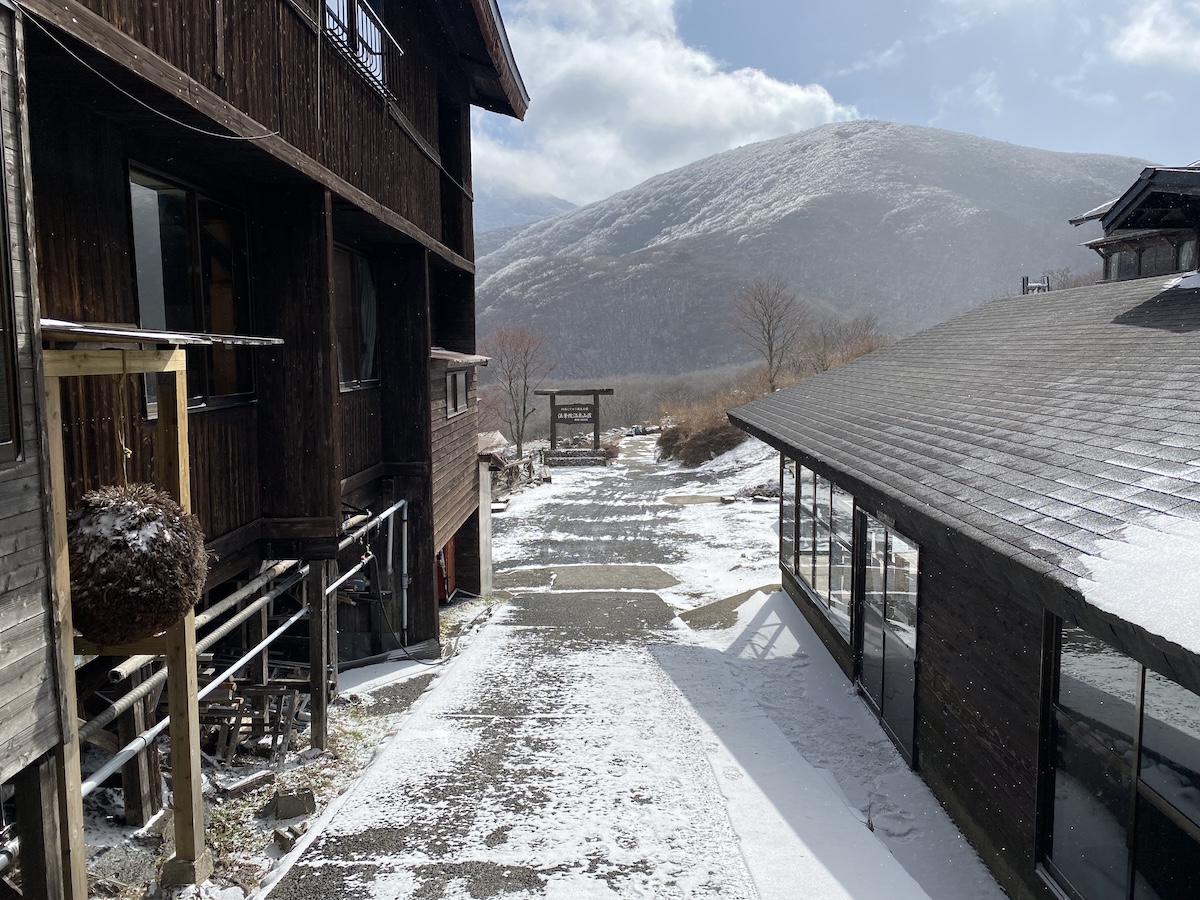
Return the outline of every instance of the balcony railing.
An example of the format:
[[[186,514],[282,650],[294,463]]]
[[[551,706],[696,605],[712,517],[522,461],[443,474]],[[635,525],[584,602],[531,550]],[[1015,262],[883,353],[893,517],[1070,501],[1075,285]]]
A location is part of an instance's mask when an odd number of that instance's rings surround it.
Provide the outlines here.
[[[392,86],[403,51],[367,0],[325,0],[325,33],[362,75],[388,97],[395,99],[396,93]]]

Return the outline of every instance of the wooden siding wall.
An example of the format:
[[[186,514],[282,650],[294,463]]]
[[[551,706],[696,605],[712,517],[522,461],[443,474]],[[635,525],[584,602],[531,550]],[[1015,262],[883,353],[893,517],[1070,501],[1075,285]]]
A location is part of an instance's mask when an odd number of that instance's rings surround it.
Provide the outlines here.
[[[1041,712],[1041,659],[1044,614],[1037,581],[1007,559],[952,531],[929,529],[922,533],[918,641],[917,736],[922,774],[1014,898],[1049,898],[1049,894],[1035,874],[1037,793]]]
[[[476,406],[476,379],[474,370],[468,370],[468,410],[451,418],[447,418],[446,370],[438,366],[433,371],[431,379],[432,451],[434,521],[434,545],[441,549],[478,508],[478,461],[477,446],[478,416]]]
[[[342,435],[343,449],[341,478],[345,479],[383,462],[381,425],[380,392],[379,388],[345,391],[339,395],[338,410],[338,429]]]
[[[158,0],[78,0],[79,4],[97,14],[199,84],[279,135],[296,149],[439,240],[442,233],[441,190],[438,162],[437,81],[452,74],[437,62],[454,56],[444,36],[421,4],[388,2],[384,19],[404,51],[396,77],[388,79],[398,95],[393,116],[384,95],[358,73],[333,44],[320,38],[315,22],[288,0],[222,3],[223,20],[214,19],[215,3],[163,3]],[[402,118],[419,135],[420,143],[409,135]]]
[[[0,464],[0,749],[0,783],[8,779],[61,741],[58,694],[54,672],[41,438],[34,352],[37,338],[32,323],[37,313],[30,282],[26,247],[25,174],[21,165],[21,124],[17,115],[14,52],[15,23],[11,10],[0,9],[0,131],[3,135],[4,209],[4,240],[11,262],[11,283],[14,302],[19,385],[21,457],[13,464]],[[0,303],[11,302],[5,295]]]
[[[257,320],[264,332],[284,338],[284,345],[259,350],[257,371],[260,396],[260,463],[263,515],[270,520],[313,520],[306,525],[295,521],[295,538],[333,537],[340,522],[340,481],[337,462],[342,456],[342,436],[335,426],[338,383],[331,280],[332,244],[330,198],[327,190],[315,187],[263,187],[252,192],[251,239],[260,259],[251,267]]]
[[[375,261],[376,286],[380,300],[379,319],[381,369],[381,403],[387,414],[382,423],[383,454],[395,474],[395,496],[408,499],[410,528],[410,642],[438,636],[438,607],[434,561],[438,547],[434,545],[434,510],[430,463],[432,447],[429,357],[431,344],[429,252],[414,245],[383,252]]]
[[[52,76],[34,62],[30,85],[31,137],[39,284],[43,316],[72,320],[137,324],[138,319],[126,159],[137,150],[157,161],[157,150],[141,145],[134,136],[96,116],[59,89]],[[123,480],[121,436],[131,453],[126,468],[129,480],[153,481],[154,423],[144,420],[141,378],[114,378],[64,380],[63,397],[68,503],[73,504],[88,490]],[[189,446],[193,463],[191,485],[194,508],[210,541],[256,520],[260,514],[256,409],[249,407],[193,411],[189,418]]]

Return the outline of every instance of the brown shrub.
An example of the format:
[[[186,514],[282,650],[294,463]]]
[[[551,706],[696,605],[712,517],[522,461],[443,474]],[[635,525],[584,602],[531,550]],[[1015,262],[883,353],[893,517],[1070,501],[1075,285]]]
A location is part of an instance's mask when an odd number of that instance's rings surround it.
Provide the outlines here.
[[[726,422],[704,428],[688,435],[677,448],[675,455],[684,466],[696,467],[736,447],[747,438],[747,433]]]

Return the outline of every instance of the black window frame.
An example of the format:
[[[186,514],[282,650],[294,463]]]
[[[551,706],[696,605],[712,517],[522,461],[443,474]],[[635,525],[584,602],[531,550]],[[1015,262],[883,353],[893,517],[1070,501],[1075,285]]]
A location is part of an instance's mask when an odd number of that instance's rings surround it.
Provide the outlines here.
[[[451,419],[468,412],[470,408],[470,368],[447,369],[446,376],[446,418]],[[462,387],[461,393],[457,390],[460,383]]]
[[[339,388],[340,392],[377,388],[381,380],[381,363],[379,349],[379,301],[373,264],[368,257],[348,245],[334,244],[334,290],[333,295]],[[374,334],[370,343],[372,373],[364,376],[361,371],[361,364],[368,342],[363,333],[362,315],[364,301],[362,273],[365,269],[370,281]],[[338,254],[350,261],[350,294],[348,298],[338,293],[336,271]],[[357,372],[346,376],[346,368],[358,368]]]
[[[138,324],[143,327],[162,328],[168,331],[255,336],[249,225],[245,210],[228,199],[130,160],[127,169],[131,257]],[[133,196],[134,184],[152,190],[176,190],[184,195],[187,237],[187,265],[186,280],[192,319],[191,327],[145,325],[146,308],[140,284],[136,217]],[[215,346],[188,347],[187,405],[190,410],[214,409],[253,403],[257,398],[257,376],[250,346]],[[231,256],[230,278],[238,278],[233,291],[234,318],[241,317],[245,320],[231,332],[211,327],[212,301],[206,295],[212,284],[206,280],[200,208],[204,205],[212,205],[227,211],[236,226],[231,234],[238,237]],[[238,381],[244,375],[248,387],[223,393],[216,390],[216,353],[230,354],[239,373]],[[157,414],[154,377],[144,377],[145,415],[152,420]]]
[[[1175,829],[1178,837],[1191,842],[1200,858],[1200,824],[1177,807],[1143,778],[1142,770],[1146,716],[1146,683],[1150,673],[1187,691],[1196,697],[1200,710],[1200,695],[1134,658],[1126,656],[1107,642],[1084,629],[1068,624],[1048,611],[1044,622],[1042,738],[1040,744],[1036,872],[1056,895],[1067,900],[1093,900],[1092,896],[1081,892],[1054,858],[1053,849],[1057,767],[1060,733],[1066,733],[1070,742],[1092,755],[1098,768],[1116,773],[1127,780],[1124,814],[1127,824],[1124,899],[1137,896],[1139,830],[1146,817],[1144,808],[1168,821]],[[1137,667],[1129,748],[1108,746],[1069,708],[1064,707],[1060,699],[1062,667],[1063,630],[1066,626],[1077,630]]]

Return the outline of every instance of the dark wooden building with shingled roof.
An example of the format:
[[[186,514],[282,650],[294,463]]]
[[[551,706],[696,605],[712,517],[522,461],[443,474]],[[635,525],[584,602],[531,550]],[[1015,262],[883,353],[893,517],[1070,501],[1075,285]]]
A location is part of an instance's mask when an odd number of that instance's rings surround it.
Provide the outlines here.
[[[406,646],[437,653],[439,597],[481,586],[476,438],[476,354],[470,126],[471,106],[522,119],[528,103],[495,0],[270,0],[167,3],[151,0],[0,0],[0,131],[3,137],[5,238],[0,268],[0,723],[0,879],[13,863],[19,834],[22,873],[29,896],[82,897],[77,785],[61,758],[79,726],[62,690],[78,676],[81,736],[102,749],[117,746],[152,720],[165,673],[156,655],[64,650],[52,596],[57,589],[48,523],[53,472],[61,470],[66,505],[102,484],[152,480],[168,449],[157,434],[159,388],[153,376],[80,371],[54,374],[55,404],[43,401],[43,355],[91,347],[142,352],[186,345],[186,494],[205,531],[211,566],[197,621],[207,629],[196,646],[237,656],[302,604],[315,611],[293,642],[293,659],[361,658]],[[143,752],[139,777],[150,794],[134,802],[126,765],[126,810],[131,822],[156,810],[157,762]],[[315,664],[292,680],[326,692],[326,664]],[[266,682],[273,661],[264,652],[248,668]],[[278,615],[271,605],[286,588],[296,601]],[[62,421],[46,421],[48,407],[60,405]]]
[[[1148,170],[1126,195],[1079,219],[1100,218],[1106,235],[1094,246],[1108,261],[1105,281],[1092,286],[1005,298],[729,413],[732,422],[778,449],[782,456],[781,567],[785,587],[913,768],[918,770],[1013,898],[1192,898],[1200,896],[1200,603],[1195,566],[1200,566],[1200,279],[1195,270],[1200,169]]]

